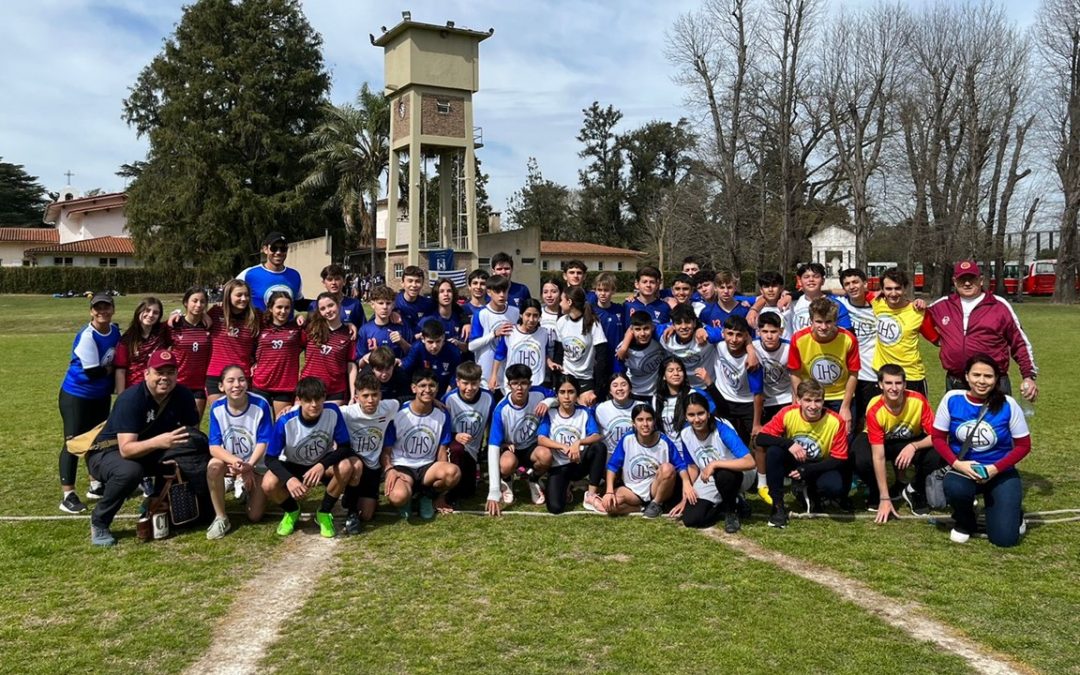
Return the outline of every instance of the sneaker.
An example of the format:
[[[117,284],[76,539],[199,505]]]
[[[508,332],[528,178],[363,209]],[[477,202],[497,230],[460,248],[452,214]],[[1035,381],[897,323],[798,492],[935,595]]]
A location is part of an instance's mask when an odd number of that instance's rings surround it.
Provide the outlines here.
[[[421,496],[419,500],[419,511],[420,515],[423,520],[430,520],[434,518],[435,514],[435,509],[433,501],[429,496]]]
[[[403,520],[408,520],[411,514],[411,502],[402,506],[398,508],[399,517]]]
[[[970,539],[970,534],[961,531],[955,528],[953,528],[950,533],[950,541],[960,544],[966,544]]]
[[[1027,521],[1022,514],[1021,523],[1019,529],[1019,533],[1022,537],[1026,534],[1028,525]]]
[[[154,480],[148,477],[141,480],[140,485],[142,492],[143,497],[148,498],[152,497],[154,493]]]
[[[792,480],[791,491],[794,498],[796,507],[800,512],[805,506],[805,513],[809,514],[813,512],[813,505],[804,481],[800,480]]]
[[[773,506],[773,500],[770,494],[767,486],[757,487],[757,493],[760,498],[768,505]]]
[[[659,517],[663,512],[662,506],[657,500],[652,500],[646,506],[643,513],[643,517],[647,519],[651,519]]]
[[[108,527],[99,527],[91,524],[90,540],[92,545],[106,547],[110,547],[115,545],[116,541]]]
[[[788,515],[786,510],[782,503],[778,503],[773,506],[768,522],[768,526],[782,529],[786,527],[788,523]]]
[[[332,538],[336,535],[336,531],[333,520],[333,515],[327,512],[317,511],[315,514],[315,519],[319,526],[321,536],[328,538]]]
[[[513,492],[510,484],[504,480],[500,480],[500,499],[503,505],[511,505],[514,500]]]
[[[892,501],[896,501],[900,499],[905,491],[911,487],[910,484],[902,481],[894,481],[889,488],[889,496]]]
[[[235,499],[239,500],[243,500],[246,498],[246,494],[243,480],[234,480],[233,490]]]
[[[596,513],[606,514],[606,510],[603,504],[602,498],[596,493],[586,492],[583,499],[583,506],[585,510]]]
[[[362,521],[358,512],[350,512],[347,516],[345,523],[345,533],[348,535],[357,535],[361,533],[363,526]]]
[[[101,499],[104,494],[104,484],[98,481],[91,481],[88,489],[85,495],[88,501],[95,501]]]
[[[293,533],[300,516],[299,508],[298,510],[291,512],[285,512],[278,526],[276,531],[279,536],[287,536]]]
[[[532,504],[537,505],[542,505],[547,501],[543,490],[540,486],[538,481],[534,481],[528,480],[527,483],[529,490]]]
[[[231,523],[227,517],[217,517],[213,520],[206,533],[207,540],[216,540],[224,537],[227,532],[231,530]]]
[[[73,491],[65,495],[59,505],[59,509],[64,512],[72,514],[81,513],[87,509],[86,505],[80,500],[77,494]]]
[[[729,534],[734,534],[740,531],[741,525],[738,513],[732,512],[725,515],[725,520],[724,531]]]
[[[902,493],[902,497],[907,504],[914,515],[928,515],[931,511],[925,496],[921,493],[914,490],[915,489],[909,484]]]
[[[836,505],[839,510],[846,513],[854,513],[855,510],[853,501],[850,496],[844,495],[835,500]]]

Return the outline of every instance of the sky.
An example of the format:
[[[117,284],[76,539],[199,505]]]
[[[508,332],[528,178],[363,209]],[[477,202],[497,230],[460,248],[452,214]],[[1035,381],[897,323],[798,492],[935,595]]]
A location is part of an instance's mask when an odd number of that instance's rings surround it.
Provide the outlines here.
[[[371,46],[368,35],[400,22],[402,10],[410,10],[413,20],[434,23],[455,20],[456,26],[496,32],[480,45],[480,90],[474,97],[474,122],[483,129],[484,147],[477,152],[490,179],[488,189],[492,208],[502,211],[509,197],[524,184],[528,157],[536,157],[544,177],[568,185],[576,184],[582,110],[595,101],[618,108],[625,114],[619,129],[630,129],[654,119],[673,121],[687,114],[682,105],[684,92],[671,80],[674,70],[664,57],[665,32],[680,14],[698,7],[701,0],[603,0],[532,0],[523,3],[500,0],[411,0],[397,4],[381,0],[306,0],[302,7],[314,29],[322,34],[325,64],[332,77],[331,101],[338,104],[352,101],[364,81],[377,89],[383,86],[382,49]],[[0,8],[0,156],[4,161],[21,164],[49,190],[57,191],[68,183],[64,172],[72,171],[71,184],[78,189],[123,190],[125,181],[115,174],[120,165],[145,157],[146,145],[122,119],[122,102],[143,67],[153,59],[182,16],[182,3],[169,0],[4,0]],[[1033,20],[1035,1],[1006,0],[1006,10],[1022,27]],[[832,7],[864,5],[868,0],[832,0]]]

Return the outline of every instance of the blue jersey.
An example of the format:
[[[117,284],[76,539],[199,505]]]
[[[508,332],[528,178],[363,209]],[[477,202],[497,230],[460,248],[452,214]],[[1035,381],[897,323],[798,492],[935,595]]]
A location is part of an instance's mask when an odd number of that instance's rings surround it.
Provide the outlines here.
[[[303,419],[300,408],[296,408],[285,413],[276,421],[266,455],[268,457],[277,457],[282,461],[307,466],[313,466],[333,451],[335,446],[350,446],[351,439],[342,414],[338,406],[332,403],[326,403],[318,419],[308,422]]]
[[[511,282],[507,295],[508,304],[520,310],[521,304],[523,301],[531,297],[528,287],[517,282]]]
[[[395,299],[394,308],[399,313],[402,323],[406,325],[411,332],[409,336],[410,340],[418,330],[423,319],[437,313],[435,304],[429,296],[419,296],[413,301],[406,300],[403,292],[399,292]]]
[[[632,314],[637,311],[648,311],[652,317],[655,324],[665,323],[669,322],[670,312],[670,308],[666,301],[658,299],[652,301],[647,304],[636,298],[632,298],[627,300],[624,305],[625,309],[623,323],[624,326],[629,326]]]
[[[404,358],[408,345],[401,346],[391,340],[390,333],[397,331],[402,337],[411,342],[411,336],[405,325],[392,323],[380,325],[373,321],[368,321],[358,329],[356,345],[356,356],[358,360],[368,353],[382,346],[390,347],[397,358]]]
[[[248,268],[240,272],[236,278],[246,281],[251,288],[251,305],[261,311],[265,311],[271,294],[276,291],[286,291],[293,300],[295,306],[302,297],[302,282],[300,273],[296,270],[288,267],[279,272],[275,272],[268,269],[263,265],[256,265]]]
[[[112,365],[121,336],[121,332],[116,324],[110,324],[108,333],[99,333],[91,324],[87,324],[76,336],[73,342],[69,366],[61,386],[62,390],[76,397],[87,399],[99,399],[109,397],[115,388],[115,382],[111,372],[103,372],[100,376],[92,377],[87,374],[87,369],[106,368]]]
[[[442,396],[446,392],[458,366],[462,361],[462,352],[455,346],[445,341],[438,354],[431,354],[421,340],[413,344],[409,352],[402,361],[400,368],[405,372],[412,373],[416,367],[428,368],[435,372],[438,382],[438,396]]]
[[[597,318],[605,335],[610,353],[614,362],[614,355],[625,334],[627,325],[624,321],[625,308],[620,303],[612,303],[606,308],[602,308],[597,305],[593,305]]]
[[[1006,396],[1006,402],[996,414],[988,411],[973,433],[969,451],[964,460],[984,464],[992,464],[1004,458],[1013,448],[1013,439],[1030,436],[1026,420],[1016,400],[1010,396]],[[936,412],[934,428],[948,433],[948,443],[954,454],[959,456],[964,442],[978,417],[981,404],[971,401],[964,390],[950,390],[942,399]]]
[[[214,402],[210,409],[209,442],[211,446],[220,446],[235,456],[245,461],[249,461],[256,446],[261,443],[269,444],[273,433],[274,421],[272,409],[266,399],[254,393],[249,393],[247,406],[243,412],[235,414],[228,408],[228,399],[223,397]]]
[[[444,317],[436,311],[436,313],[421,320],[420,324],[417,328],[418,333],[422,329],[424,325],[435,320],[443,326],[445,338],[448,340],[452,339],[461,340],[461,330],[464,325],[471,324],[472,316],[470,313],[462,312],[456,307],[449,318]]]
[[[362,303],[359,299],[351,297],[344,297],[340,309],[340,317],[343,323],[351,323],[359,328],[365,323],[366,319]]]
[[[704,307],[699,314],[699,318],[704,325],[719,328],[723,328],[723,324],[729,316],[740,316],[744,318],[748,315],[751,307],[743,306],[743,302],[753,303],[755,299],[742,296],[735,296],[734,300],[737,304],[731,311],[725,310],[717,302],[706,303]]]

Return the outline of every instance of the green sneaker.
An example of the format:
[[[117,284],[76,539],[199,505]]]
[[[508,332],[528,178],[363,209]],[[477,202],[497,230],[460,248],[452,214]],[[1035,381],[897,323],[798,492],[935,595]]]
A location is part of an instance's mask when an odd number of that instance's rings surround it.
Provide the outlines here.
[[[336,534],[336,530],[333,521],[333,517],[331,513],[317,511],[315,515],[315,519],[319,526],[321,535],[326,538],[333,538]]]
[[[430,497],[422,496],[419,500],[419,512],[422,519],[427,520],[433,519],[435,515],[435,509],[433,501]]]
[[[285,512],[282,519],[279,524],[276,531],[279,536],[287,536],[293,533],[300,516],[300,511],[298,510],[291,512]]]

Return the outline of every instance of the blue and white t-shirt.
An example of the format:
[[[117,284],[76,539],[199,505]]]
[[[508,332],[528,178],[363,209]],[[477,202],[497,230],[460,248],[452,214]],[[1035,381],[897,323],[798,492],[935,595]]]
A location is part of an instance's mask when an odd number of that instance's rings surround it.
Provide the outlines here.
[[[766,350],[759,337],[752,342],[761,365],[760,370],[763,381],[764,406],[786,405],[792,403],[790,372],[787,367],[790,343],[782,338],[778,347],[775,351]]]
[[[335,445],[345,445],[350,443],[350,436],[340,409],[334,403],[326,403],[319,418],[310,423],[304,421],[299,406],[278,417],[266,454],[267,457],[277,457],[282,461],[307,466],[313,466],[335,449]]]
[[[1006,402],[998,412],[994,413],[988,411],[974,432],[969,450],[963,460],[986,464],[992,464],[1004,458],[1013,448],[1013,440],[1031,435],[1025,417],[1016,399],[1006,395]],[[945,394],[938,406],[933,428],[948,433],[948,443],[955,455],[959,456],[964,442],[978,418],[981,403],[970,401],[965,390],[951,390]]]
[[[80,398],[89,399],[101,399],[111,395],[115,387],[115,379],[110,376],[91,378],[86,374],[85,370],[100,367],[105,368],[113,364],[117,347],[122,336],[117,324],[110,324],[108,333],[99,333],[90,323],[74,337],[69,366],[61,387],[67,393]]]
[[[448,446],[452,438],[452,424],[447,412],[435,406],[427,415],[414,412],[411,405],[404,405],[394,417],[392,424],[388,427],[384,443],[392,448],[390,459],[392,465],[416,469],[424,467],[437,461],[440,447]]]
[[[651,501],[651,485],[662,463],[672,463],[679,472],[686,470],[687,466],[683,455],[666,435],[659,433],[655,443],[650,446],[644,445],[635,434],[628,434],[619,442],[608,461],[606,469],[622,476],[623,484],[646,503]]]
[[[475,361],[482,367],[482,386],[486,387],[491,375],[492,367],[495,355],[496,330],[505,323],[514,324],[518,323],[519,313],[516,307],[509,306],[502,312],[493,311],[489,305],[473,315],[469,345],[469,351],[473,353]]]
[[[537,433],[538,437],[544,437],[559,443],[570,445],[589,436],[600,433],[596,420],[591,410],[579,405],[569,417],[564,416],[558,407],[552,408],[542,420]],[[553,466],[561,466],[570,463],[569,457],[561,451],[556,450],[552,452]]]
[[[476,400],[472,402],[465,401],[457,388],[446,394],[442,399],[451,418],[454,436],[460,433],[465,433],[471,436],[470,442],[464,445],[464,450],[475,460],[484,441],[485,432],[487,428],[493,405],[493,396],[491,392],[481,389]]]
[[[541,326],[533,333],[525,333],[519,324],[509,335],[496,338],[493,360],[502,362],[501,375],[501,387],[505,393],[509,393],[509,388],[505,373],[510,366],[519,364],[527,366],[532,370],[532,386],[539,386],[544,382],[547,371],[547,359],[552,356],[554,348],[554,337],[548,329]]]
[[[752,403],[756,394],[763,394],[763,376],[762,369],[748,370],[746,363],[749,351],[745,351],[741,356],[732,355],[726,343],[717,345],[714,372],[714,385],[726,402],[733,403]]]
[[[633,433],[631,410],[638,402],[630,398],[623,406],[618,405],[612,398],[603,402],[596,407],[595,416],[600,430],[604,437],[604,441],[608,454],[612,453],[620,440],[628,433]]]
[[[219,446],[248,463],[257,444],[264,443],[269,445],[274,429],[274,417],[269,403],[260,395],[248,392],[248,406],[242,412],[236,415],[229,407],[227,398],[223,397],[214,402],[209,411],[209,431],[208,438],[210,446]],[[264,466],[264,461],[260,460],[258,467]]]
[[[707,386],[704,379],[696,374],[696,369],[703,368],[707,371],[713,370],[717,351],[717,343],[723,342],[723,330],[709,326],[704,327],[708,335],[707,342],[703,345],[698,343],[696,335],[692,335],[689,341],[684,343],[679,341],[677,336],[673,331],[665,340],[662,336],[670,324],[666,324],[657,327],[657,338],[665,351],[669,354],[679,357],[682,361],[686,371],[687,381],[691,387],[703,389]]]
[[[238,274],[236,278],[247,282],[251,289],[251,305],[261,311],[265,311],[271,294],[276,291],[284,291],[288,293],[295,303],[302,297],[302,281],[300,273],[296,270],[288,267],[279,272],[271,271],[261,264],[244,269]]]
[[[361,459],[368,469],[376,470],[380,468],[380,457],[387,444],[385,440],[387,430],[400,406],[398,400],[381,400],[373,415],[365,414],[359,403],[352,403],[341,408],[350,436],[353,450]]]
[[[688,426],[683,429],[679,438],[686,462],[692,462],[701,470],[714,461],[730,461],[747,456],[749,451],[736,432],[726,421],[717,420],[717,428],[704,439],[699,439],[692,427]],[[716,503],[721,502],[714,478],[705,483],[699,473],[693,485],[695,491],[699,498]]]
[[[856,337],[860,354],[860,369],[857,375],[858,381],[877,382],[877,377],[873,364],[877,342],[877,317],[874,312],[872,305],[868,303],[861,307],[853,305],[848,297],[842,296],[838,298],[838,302],[848,310],[851,323],[851,331]]]

